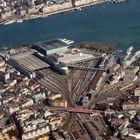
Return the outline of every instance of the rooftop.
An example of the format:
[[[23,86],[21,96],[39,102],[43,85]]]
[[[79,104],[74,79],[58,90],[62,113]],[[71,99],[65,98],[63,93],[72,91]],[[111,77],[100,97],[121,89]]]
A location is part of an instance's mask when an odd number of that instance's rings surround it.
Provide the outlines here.
[[[32,52],[25,52],[27,53],[23,53],[17,54],[12,56],[11,59],[23,67],[30,71],[32,71],[45,68],[48,67],[49,67],[49,65],[33,55],[32,56]]]
[[[50,50],[63,47],[68,46],[70,46],[68,44],[64,42],[59,39],[52,39],[54,40],[49,40],[41,42],[36,43],[33,45],[36,45],[42,48],[42,49],[49,50]]]
[[[57,61],[62,62],[66,64],[72,63],[73,65],[73,63],[82,62],[85,60],[89,60],[97,58],[91,54],[82,53],[78,52],[78,53],[73,54],[71,53],[62,55],[64,56],[57,59],[59,60]]]

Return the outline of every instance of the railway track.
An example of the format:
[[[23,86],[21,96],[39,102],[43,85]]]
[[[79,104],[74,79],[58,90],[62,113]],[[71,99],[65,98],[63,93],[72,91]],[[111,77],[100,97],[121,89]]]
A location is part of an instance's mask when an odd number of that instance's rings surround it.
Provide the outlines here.
[[[55,73],[50,70],[50,71],[45,73],[43,78],[37,81],[40,83],[51,91],[59,93],[61,93],[64,99],[67,100],[68,104],[68,108],[69,107],[75,108],[75,105],[76,101],[77,101],[87,93],[89,85],[94,77],[96,72],[90,71],[84,71],[76,70],[72,69],[67,76],[63,76]],[[69,132],[69,134],[73,134],[77,132],[75,132],[73,133],[74,124],[78,125],[79,128],[78,128],[81,133],[81,135],[85,138],[82,140],[93,140],[93,138],[97,137],[98,139],[98,136],[93,136],[92,132],[93,130],[96,134],[97,132],[95,125],[89,118],[89,115],[81,114],[83,113],[78,113],[68,112],[64,122],[62,127],[61,128]],[[96,64],[98,60],[97,61],[93,60],[86,62],[77,64],[77,65],[85,67],[95,67]],[[83,136],[86,135],[86,137]]]
[[[55,78],[57,77],[53,75],[53,77],[50,73],[50,75],[45,77],[46,78],[43,78],[38,82],[44,85],[46,87],[51,91],[58,92],[56,93],[61,93],[65,100],[66,99],[68,101],[68,105],[70,106],[74,106],[74,101],[73,103],[72,99],[69,94],[70,93],[67,87],[68,86],[64,84],[66,84],[66,81],[62,81],[65,79],[63,79]],[[55,80],[57,79],[57,81]]]
[[[94,73],[90,71],[81,71],[81,75],[80,73],[79,79],[76,84],[73,90],[73,99],[77,100],[76,101],[80,99],[82,95],[83,96],[85,92],[86,91],[87,91],[90,80],[90,78]],[[82,65],[86,65],[91,67],[92,66],[94,66],[95,62],[96,61],[91,61],[85,64]]]

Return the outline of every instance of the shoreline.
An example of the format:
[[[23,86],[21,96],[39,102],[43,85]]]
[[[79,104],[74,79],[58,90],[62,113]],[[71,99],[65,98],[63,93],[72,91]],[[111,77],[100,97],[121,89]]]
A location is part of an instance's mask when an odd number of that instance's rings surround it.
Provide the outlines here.
[[[30,17],[26,17],[22,20],[27,20],[39,18],[44,18],[49,16],[63,13],[75,10],[79,10],[80,8],[84,8],[89,7],[95,5],[102,4],[103,3],[110,2],[110,0],[99,0],[101,1],[97,1],[90,3],[89,3],[82,5],[74,7],[68,8],[61,10],[60,10],[53,12],[49,13],[45,13],[38,15],[30,15]]]
[[[65,8],[57,10],[52,12],[46,13],[41,13],[37,15],[38,14],[28,15],[26,16],[21,18],[15,19],[6,19],[2,21],[0,21],[0,25],[7,25],[15,23],[21,23],[27,20],[30,20],[40,18],[45,18],[49,16],[55,15],[67,12],[77,10],[81,10],[81,9],[95,5],[102,4],[102,3],[111,2],[111,0],[100,0],[98,1],[91,2],[87,3],[83,3],[79,5],[74,7],[72,6],[68,8]],[[18,20],[21,20],[21,22],[18,22]]]

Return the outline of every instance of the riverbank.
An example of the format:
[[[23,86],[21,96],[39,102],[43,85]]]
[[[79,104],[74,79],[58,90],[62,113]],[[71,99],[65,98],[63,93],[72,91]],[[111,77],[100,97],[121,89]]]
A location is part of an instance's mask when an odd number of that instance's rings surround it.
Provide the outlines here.
[[[61,7],[57,7],[53,8],[53,6],[50,6],[48,9],[50,8],[52,10],[48,11],[50,10],[46,11],[49,13],[43,13],[39,15],[31,15],[24,18],[23,19],[23,20],[27,20],[32,19],[43,17],[47,17],[52,15],[56,15],[57,14],[66,12],[75,10],[79,10],[86,7],[95,5],[107,2],[110,2],[110,0],[89,0],[89,1],[90,2],[86,3],[87,1],[85,0],[80,0],[78,4],[75,5],[75,7],[71,6],[73,5],[69,3],[66,8],[66,6],[63,7],[63,5],[61,9]]]
[[[11,24],[17,22],[17,23],[21,23],[26,20],[28,20],[47,17],[49,16],[58,14],[71,11],[77,10],[81,10],[83,8],[99,4],[107,2],[113,2],[110,0],[77,0],[79,1],[75,1],[75,6],[73,6],[71,2],[65,2],[64,4],[60,4],[48,6],[43,7],[44,9],[43,13],[35,14],[27,15],[21,18],[17,19],[8,19],[0,21],[0,24],[5,25]]]

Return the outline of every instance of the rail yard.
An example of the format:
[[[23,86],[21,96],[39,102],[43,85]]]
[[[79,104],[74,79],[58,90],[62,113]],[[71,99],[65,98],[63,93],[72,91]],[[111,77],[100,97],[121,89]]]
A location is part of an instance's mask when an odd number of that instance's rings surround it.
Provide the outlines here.
[[[4,108],[1,111],[1,122],[7,119],[11,121],[7,124],[0,123],[1,132],[0,139],[4,139],[6,136],[10,139],[24,139],[22,140],[35,139],[66,140],[118,140],[122,139],[127,140],[136,139],[140,139],[140,90],[140,73],[139,66],[134,64],[136,62],[140,60],[138,55],[134,61],[133,52],[127,61],[122,58],[121,62],[116,61],[118,58],[114,56],[114,52],[108,52],[104,50],[100,52],[91,45],[91,50],[80,48],[77,46],[73,47],[73,41],[57,38],[59,39],[46,41],[42,43],[40,42],[28,47],[28,51],[24,47],[17,49],[5,50],[0,54],[1,58],[1,72],[1,89],[0,91],[1,95],[0,106]],[[131,56],[134,62],[130,64]],[[125,61],[129,62],[125,66]]]

